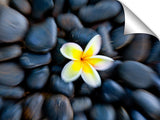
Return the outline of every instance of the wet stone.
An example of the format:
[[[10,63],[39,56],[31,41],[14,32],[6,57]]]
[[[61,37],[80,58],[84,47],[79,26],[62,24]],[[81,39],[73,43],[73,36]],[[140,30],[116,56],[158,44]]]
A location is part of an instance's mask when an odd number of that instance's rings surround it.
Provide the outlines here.
[[[11,0],[1,0],[0,3],[1,5],[5,5],[8,6],[8,5],[10,1]]]
[[[53,65],[51,68],[51,72],[55,73],[56,74],[62,73],[61,72],[63,68],[63,67],[57,65]]]
[[[72,10],[77,10],[86,5],[88,1],[89,0],[69,0],[69,4]]]
[[[99,34],[97,32],[92,29],[88,28],[82,28],[80,29],[75,29],[75,30],[71,32],[70,36],[72,41],[78,43],[80,46],[85,47],[90,40],[96,35]]]
[[[0,116],[0,120],[21,120],[22,112],[22,106],[19,104],[15,104],[13,105],[9,105],[3,109]]]
[[[62,14],[57,17],[57,22],[60,27],[66,31],[69,32],[75,29],[82,28],[83,26],[80,21],[78,17],[75,15],[71,13],[65,13],[67,14]]]
[[[101,51],[100,51],[103,55],[107,56],[112,57],[117,55],[117,52],[114,51],[111,43],[111,39],[109,33],[109,32],[106,27],[107,26],[102,26],[98,27],[98,28],[97,32],[101,35],[102,43]]]
[[[47,99],[45,105],[45,113],[47,116],[48,120],[72,120],[73,118],[73,112],[69,99],[63,95],[57,95],[53,96]]]
[[[123,53],[123,57],[125,60],[129,60],[140,61],[142,62],[146,60],[146,59],[149,55],[151,47],[151,43],[150,36],[145,34],[138,34],[140,35],[135,35],[135,37],[132,41],[127,47]]]
[[[62,54],[61,55],[60,48],[63,47],[61,46],[67,42],[63,39],[59,38],[58,37],[56,47],[54,49],[51,54],[52,54],[52,58],[54,58],[52,60],[55,66],[56,65],[61,65],[65,63],[66,61],[66,60]]]
[[[122,11],[112,20],[116,23],[119,24],[123,24],[125,21],[124,10],[120,10]]]
[[[81,20],[87,23],[92,23],[108,19],[115,17],[120,11],[121,10],[121,6],[119,2],[115,1],[114,1],[108,0],[110,1],[103,1],[99,2],[95,5],[91,5],[87,6],[81,8],[79,12],[79,16]]]
[[[20,56],[22,52],[21,47],[18,45],[11,45],[9,46],[5,46],[0,48],[0,62],[3,61],[9,60]]]
[[[53,0],[33,0],[31,1],[32,5],[32,17],[36,19],[38,19],[42,18],[47,11],[52,9],[54,5]]]
[[[108,102],[115,102],[120,100],[124,97],[125,93],[125,91],[119,84],[112,80],[109,79],[105,81],[104,82],[102,85],[102,96],[103,100],[107,101]]]
[[[94,88],[90,86],[85,83],[84,82],[81,86],[79,93],[83,95],[90,95],[94,89]]]
[[[24,95],[24,90],[22,88],[18,87],[12,87],[4,86],[0,85],[0,96],[6,98],[19,99],[23,97]]]
[[[27,98],[24,103],[24,107],[23,116],[25,120],[40,120],[42,113],[42,107],[44,100],[44,98],[41,94],[37,93]]]
[[[14,86],[18,85],[19,83],[23,81],[24,76],[24,72],[20,67],[20,66],[15,63],[9,62],[5,62],[7,63],[0,63],[0,83],[1,85]]]
[[[127,61],[123,63],[119,66],[118,71],[118,73],[121,79],[124,80],[125,83],[127,83],[127,85],[137,88],[147,88],[153,85],[154,83],[155,77],[156,75],[152,69],[145,65],[141,63],[134,61]]]
[[[124,35],[124,27],[122,26],[120,27],[119,27],[115,29],[111,32],[111,36],[112,44],[114,49],[120,49],[127,45],[131,42],[134,37],[134,35]]]
[[[31,68],[35,68],[43,65],[49,64],[51,60],[51,54],[50,53],[42,54],[28,53],[23,53],[21,57],[20,56],[20,61],[21,65],[25,68],[29,68],[27,69]]]
[[[11,4],[10,2],[11,6],[12,6],[17,9],[24,14],[28,15],[29,14],[31,13],[31,6],[27,0],[11,0]]]
[[[65,0],[55,0],[55,3],[54,8],[52,14],[55,18],[56,17],[61,13],[63,12],[63,8],[65,4]]]
[[[160,117],[160,103],[158,99],[155,95],[152,94],[147,91],[143,90],[139,89],[141,90],[137,90],[133,92],[133,98],[136,103],[151,117],[155,119],[159,119]]]
[[[115,120],[115,116],[116,118],[115,113],[115,112],[114,108],[110,105],[107,105],[98,104],[94,105],[92,109],[90,111],[90,116],[92,120]]]
[[[43,88],[46,83],[49,76],[49,70],[48,66],[44,66],[44,67],[37,68],[32,70],[31,72],[30,70],[30,73],[27,77],[26,83],[27,81],[27,86],[32,89],[39,89]]]
[[[74,86],[72,82],[68,83],[64,82],[58,75],[52,75],[50,83],[52,91],[54,92],[61,93],[67,96],[72,97],[74,94]]]
[[[85,114],[83,113],[77,113],[75,114],[74,115],[74,120],[87,120],[87,118]]]
[[[11,42],[15,42],[21,40],[24,36],[27,30],[28,26],[28,22],[26,18],[18,12],[15,10],[6,6],[4,6],[0,4],[0,19],[1,17],[0,22],[0,42],[4,42],[6,43]]]
[[[0,111],[3,105],[3,101],[1,97],[0,98]]]
[[[72,107],[74,112],[82,112],[88,110],[90,107],[91,109],[92,103],[92,102],[90,98],[88,97],[82,97],[80,98],[74,98],[72,103]]]
[[[57,34],[57,27],[55,22],[53,18],[47,18],[43,23],[34,25],[30,28],[29,32],[25,40],[25,43],[28,48],[32,51],[37,52],[46,52],[50,50],[56,46],[57,38],[56,40]]]
[[[134,109],[131,113],[131,116],[132,120],[147,120],[142,114],[135,110]]]

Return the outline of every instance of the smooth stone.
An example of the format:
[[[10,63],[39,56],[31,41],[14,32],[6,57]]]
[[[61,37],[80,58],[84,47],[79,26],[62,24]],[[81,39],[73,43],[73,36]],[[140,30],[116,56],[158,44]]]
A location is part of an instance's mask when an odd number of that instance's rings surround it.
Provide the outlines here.
[[[11,6],[12,6],[17,9],[24,14],[28,15],[29,14],[31,13],[31,6],[29,2],[27,1],[29,0],[11,0],[11,3],[10,1]]]
[[[94,89],[94,88],[85,83],[83,83],[80,88],[79,93],[82,95],[90,95]]]
[[[0,48],[0,62],[3,61],[9,60],[20,56],[22,52],[21,47],[20,46],[15,44],[16,45],[5,46]]]
[[[63,10],[66,0],[55,0],[55,2],[52,14],[55,18],[56,17],[61,13],[63,12]]]
[[[88,43],[94,36],[98,34],[97,32],[92,29],[88,28],[83,28],[79,29],[76,29],[71,32],[70,37],[72,41],[78,43],[81,47],[85,47]]]
[[[31,68],[35,68],[43,65],[49,64],[51,60],[51,54],[50,53],[42,54],[28,53],[30,52],[26,53],[28,52],[25,53],[24,52],[20,58],[20,61],[21,65],[25,68],[29,68],[27,69]]]
[[[5,5],[8,6],[10,1],[11,0],[1,0],[0,3],[1,5]]]
[[[97,31],[101,36],[102,44],[101,51],[100,51],[103,55],[107,56],[112,57],[117,55],[117,52],[114,51],[111,43],[111,39],[109,33],[109,32],[105,26],[99,26],[97,30]]]
[[[132,120],[147,120],[142,114],[135,110],[134,109],[131,113],[131,116]]]
[[[147,91],[139,89],[139,90],[134,91],[132,95],[134,100],[138,105],[139,106],[143,109],[144,113],[145,112],[151,117],[155,119],[160,119],[160,104],[159,100],[156,96],[152,94]]]
[[[56,40],[57,34],[57,27],[55,22],[53,18],[47,18],[44,22],[40,24],[36,24],[31,27],[27,36],[25,40],[25,43],[27,47],[28,48],[32,51],[37,52],[47,52],[52,49],[56,46],[57,38]]]
[[[57,93],[61,93],[67,96],[72,97],[74,94],[74,86],[72,82],[68,83],[64,82],[61,78],[60,76],[56,75],[52,75],[50,82],[50,84],[52,91]]]
[[[72,10],[79,10],[79,9],[87,4],[88,0],[69,0],[69,4]]]
[[[121,79],[126,83],[128,83],[126,84],[135,88],[147,88],[153,85],[155,79],[154,79],[156,75],[153,70],[149,67],[141,63],[134,61],[126,61],[120,65],[118,69],[118,73]]]
[[[116,111],[117,115],[117,120],[130,120],[130,118],[126,110],[122,107],[119,107],[121,108]]]
[[[133,40],[134,36],[135,35],[124,35],[124,26],[120,26],[122,27],[119,27],[115,29],[111,32],[111,36],[112,44],[114,49],[120,49],[126,46],[127,45]]]
[[[22,82],[24,78],[24,72],[18,64],[10,62],[5,62],[7,63],[0,63],[0,84],[3,85],[11,86],[15,86]]]
[[[23,115],[24,119],[29,120],[40,120],[40,119],[42,115],[42,107],[44,102],[44,98],[41,94],[37,93],[27,98],[24,103],[24,110]]]
[[[116,23],[118,24],[122,24],[126,21],[125,20],[124,10],[120,10],[122,11],[112,20]]]
[[[1,97],[0,98],[0,111],[3,105],[3,101]]]
[[[66,61],[67,60],[63,58],[65,57],[61,54],[60,49],[62,46],[62,45],[66,43],[67,42],[63,39],[59,38],[58,37],[56,47],[54,48],[51,54],[52,54],[52,60],[55,66],[56,65],[63,65]]]
[[[91,109],[92,103],[92,102],[90,98],[88,97],[81,97],[79,98],[74,98],[72,102],[72,105],[73,111],[77,113],[78,112],[82,112],[88,110],[90,107]]]
[[[90,116],[92,120],[115,120],[116,115],[115,117],[116,114],[114,108],[110,105],[97,104],[93,106],[93,107],[90,111]]]
[[[22,88],[18,87],[12,87],[4,86],[0,85],[0,96],[6,98],[19,99],[23,97],[24,95],[24,90]]]
[[[149,35],[143,34],[141,34],[137,35],[139,34],[135,35],[135,37],[132,41],[127,47],[123,53],[123,59],[127,60],[140,61],[142,62],[146,60],[146,59],[149,55],[151,47],[151,40]]]
[[[0,120],[21,120],[21,118],[23,110],[21,105],[19,104],[12,104],[14,105],[9,105],[3,109],[0,116]]]
[[[151,50],[149,57],[147,61],[147,63],[155,63],[160,61],[160,54],[159,56],[160,50],[160,41],[156,41],[158,42],[155,42]]]
[[[75,114],[74,115],[74,120],[87,120],[87,118],[85,114],[83,113],[77,113]]]
[[[82,28],[83,26],[80,21],[78,17],[75,15],[71,13],[65,13],[67,14],[62,14],[57,17],[57,24],[63,29],[68,32],[73,31],[71,30]]]
[[[53,9],[54,4],[53,1],[53,0],[33,0],[31,1],[32,5],[32,17],[36,19],[39,19],[43,17],[46,12],[52,9]]]
[[[92,23],[105,20],[115,17],[120,11],[121,10],[121,6],[119,2],[115,1],[107,0],[109,1],[101,1],[96,4],[97,5],[92,5],[86,6],[81,8],[79,12],[79,16],[81,20],[87,23]]]
[[[110,79],[106,80],[105,80],[102,85],[102,96],[103,100],[107,101],[108,102],[116,102],[120,100],[124,97],[125,93],[125,91],[121,85],[120,85],[116,82]]]
[[[27,31],[28,26],[28,22],[26,18],[18,12],[15,10],[6,6],[4,6],[0,4],[0,19],[1,17],[0,22],[0,42],[10,43],[13,42],[19,41],[23,38]]]
[[[46,100],[45,107],[45,113],[47,116],[48,120],[72,120],[73,118],[73,112],[69,99],[63,95],[55,95],[51,97]]]
[[[50,71],[49,73],[49,69],[48,66],[45,66],[31,70],[28,76],[27,77],[26,82],[28,87],[32,89],[42,89],[46,83],[48,79]]]

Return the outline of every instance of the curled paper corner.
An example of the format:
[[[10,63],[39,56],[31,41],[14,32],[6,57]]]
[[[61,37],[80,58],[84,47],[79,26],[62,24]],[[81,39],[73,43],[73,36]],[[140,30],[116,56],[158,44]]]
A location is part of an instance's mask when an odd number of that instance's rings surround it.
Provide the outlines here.
[[[160,37],[159,37],[145,24],[144,23],[144,22],[137,17],[129,8],[120,1],[119,1],[122,5],[124,10],[125,18],[125,25],[124,34],[128,34],[141,33],[153,35],[155,37],[160,40]]]

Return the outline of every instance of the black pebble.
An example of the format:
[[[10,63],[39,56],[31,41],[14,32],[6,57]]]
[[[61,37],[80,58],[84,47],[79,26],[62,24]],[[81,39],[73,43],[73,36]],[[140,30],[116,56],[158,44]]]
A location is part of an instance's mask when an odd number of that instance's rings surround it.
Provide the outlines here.
[[[132,120],[147,120],[142,114],[135,110],[134,109],[131,113],[131,116]]]
[[[23,53],[21,57],[20,56],[20,61],[21,65],[25,68],[34,68],[44,65],[49,64],[51,60],[51,54],[50,53],[42,54],[28,53]]]
[[[40,88],[44,87],[45,83],[46,83],[49,76],[49,72],[50,74],[48,66],[44,66],[44,67],[37,68],[30,71],[30,73],[27,77],[27,81],[26,81],[29,88],[34,89],[42,89]]]
[[[23,81],[24,77],[24,72],[18,64],[10,62],[5,62],[7,63],[0,63],[0,84],[10,86],[15,86],[19,84],[19,83]]]
[[[52,49],[56,46],[57,38],[56,39],[57,35],[57,27],[55,22],[53,18],[47,18],[43,23],[39,24],[33,25],[30,29],[27,36],[26,37],[25,41],[26,47],[28,47],[31,51],[38,52],[46,52]]]
[[[102,94],[103,100],[107,101],[108,102],[115,102],[120,100],[124,97],[125,93],[125,91],[119,84],[112,80],[108,79],[107,81],[106,79],[102,85]]]
[[[58,75],[52,75],[50,83],[51,88],[53,92],[56,92],[61,93],[67,96],[72,97],[74,94],[74,86],[72,82],[68,83],[64,82]]]
[[[55,0],[55,3],[54,8],[52,14],[55,18],[56,17],[61,13],[63,12],[63,10],[66,0]]]
[[[77,10],[86,5],[88,1],[89,0],[69,0],[69,4],[72,10]]]
[[[83,113],[77,113],[75,114],[74,115],[74,120],[87,120],[87,118],[85,114]]]
[[[80,21],[78,17],[75,15],[71,13],[65,13],[67,14],[62,14],[57,17],[57,22],[60,27],[66,31],[69,32],[75,29],[82,28],[83,26]]]

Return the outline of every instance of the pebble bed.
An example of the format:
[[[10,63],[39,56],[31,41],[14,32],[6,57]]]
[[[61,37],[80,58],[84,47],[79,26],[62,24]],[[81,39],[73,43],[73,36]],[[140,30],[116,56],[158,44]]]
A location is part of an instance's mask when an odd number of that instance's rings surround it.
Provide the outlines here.
[[[123,9],[120,3],[115,0],[0,0],[0,120],[160,120],[160,41],[151,35],[143,34],[124,35],[124,26],[125,22]],[[90,40],[93,37],[98,34],[102,37],[102,46],[99,54],[108,56],[114,59],[113,65],[107,70],[99,72],[102,80],[102,85],[96,89],[89,86],[80,78],[74,82],[66,83],[61,79],[61,73],[63,66],[69,61],[60,54],[60,49],[63,44],[69,42],[74,42],[80,45],[83,49]]]

